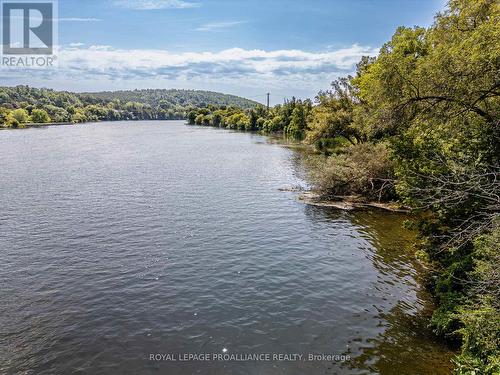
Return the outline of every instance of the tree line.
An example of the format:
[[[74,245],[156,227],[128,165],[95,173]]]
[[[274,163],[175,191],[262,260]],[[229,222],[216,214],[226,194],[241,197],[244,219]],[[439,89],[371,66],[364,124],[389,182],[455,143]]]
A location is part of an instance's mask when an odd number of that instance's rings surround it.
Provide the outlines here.
[[[202,125],[219,127],[237,130],[258,131],[267,134],[275,134],[280,133],[298,140],[303,138],[306,130],[307,124],[306,120],[313,109],[313,102],[308,99],[303,101],[299,99],[293,98],[284,102],[284,104],[278,105],[268,110],[264,106],[260,105],[248,109],[244,109],[233,106],[216,106],[210,105],[204,108],[199,108],[188,112],[187,119],[189,124],[194,125]]]
[[[205,106],[209,103],[215,103],[219,105],[236,105],[242,108],[248,108],[256,105],[255,102],[235,96],[206,91],[184,90],[142,90],[90,93],[74,93],[34,88],[25,86],[0,87],[0,127],[22,127],[28,123],[60,123],[65,122],[76,123],[96,121],[137,120],[178,120],[185,119],[187,114],[192,108]]]

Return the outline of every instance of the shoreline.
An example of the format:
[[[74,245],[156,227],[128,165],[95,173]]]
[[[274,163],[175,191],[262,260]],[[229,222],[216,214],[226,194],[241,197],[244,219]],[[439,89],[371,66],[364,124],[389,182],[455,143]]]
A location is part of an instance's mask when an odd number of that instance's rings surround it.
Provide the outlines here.
[[[0,130],[20,130],[30,128],[46,127],[51,126],[59,126],[74,125],[78,125],[83,124],[85,123],[64,122],[59,122],[55,123],[27,123],[20,127],[10,127],[0,126]]]
[[[411,208],[398,204],[398,202],[381,202],[365,201],[362,197],[356,196],[340,196],[332,197],[335,199],[329,199],[318,194],[312,191],[309,191],[302,193],[298,196],[298,200],[306,204],[315,206],[336,208],[340,210],[349,211],[361,209],[373,208],[396,213],[411,213]]]
[[[160,122],[173,121],[188,121],[185,119],[175,120],[145,120],[139,119],[135,120],[127,120],[121,119],[119,120],[111,120],[95,121],[73,122],[62,122],[40,123],[27,123],[20,127],[10,127],[0,126],[0,130],[20,130],[29,128],[33,128],[55,126],[63,126],[72,125],[76,126],[90,124],[96,124],[110,122],[110,123],[117,122],[127,122],[150,121],[156,121]]]

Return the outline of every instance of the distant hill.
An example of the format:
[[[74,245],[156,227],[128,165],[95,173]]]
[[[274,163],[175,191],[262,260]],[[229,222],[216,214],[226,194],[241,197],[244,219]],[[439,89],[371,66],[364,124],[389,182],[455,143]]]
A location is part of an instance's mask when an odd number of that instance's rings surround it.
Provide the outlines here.
[[[223,106],[236,106],[243,109],[248,109],[256,106],[260,103],[237,96],[210,91],[194,90],[168,89],[143,89],[141,90],[112,91],[80,93],[80,95],[107,101],[112,101],[119,100],[123,102],[136,102],[150,105],[154,107],[171,108],[175,106],[188,107],[186,106],[205,107],[208,105]]]
[[[259,106],[259,103],[236,96],[207,91],[166,89],[153,89],[124,91],[85,93],[77,93],[25,86],[17,86],[15,87],[0,87],[0,125],[9,126],[16,123],[9,114],[13,113],[22,121],[32,115],[34,110],[39,121],[66,122],[77,122],[115,120],[173,120],[186,119],[189,112],[209,106],[218,107],[238,107],[241,111]]]

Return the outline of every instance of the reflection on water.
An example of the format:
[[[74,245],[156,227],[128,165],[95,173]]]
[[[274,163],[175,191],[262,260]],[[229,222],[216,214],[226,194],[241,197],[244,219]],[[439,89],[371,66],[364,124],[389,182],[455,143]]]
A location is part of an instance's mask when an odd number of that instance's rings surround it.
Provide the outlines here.
[[[259,136],[184,125],[180,122],[138,122],[101,124],[1,132],[0,139],[3,161],[0,195],[0,373],[54,374],[61,373],[118,374],[158,373],[187,374],[447,374],[451,353],[431,336],[425,325],[430,299],[419,283],[419,267],[410,249],[413,234],[401,228],[403,217],[370,210],[351,213],[306,205],[296,200],[296,193],[279,191],[286,186],[306,185],[295,152]],[[353,360],[342,364],[329,361],[157,362],[148,360],[151,353],[221,353],[224,348],[229,353],[283,353],[350,354]]]
[[[374,248],[372,262],[382,275],[395,275],[394,285],[400,287],[402,282],[411,287],[411,295],[402,295],[396,304],[387,311],[380,311],[379,318],[384,331],[375,337],[369,339],[359,347],[362,354],[354,358],[350,365],[350,369],[364,369],[383,374],[450,374],[452,369],[451,361],[452,352],[434,336],[428,326],[432,308],[431,297],[428,292],[421,284],[423,270],[421,265],[414,256],[415,233],[408,230],[403,226],[404,220],[408,219],[407,215],[366,209],[349,214],[351,221],[359,227],[359,233],[370,241]],[[319,208],[334,221],[338,217],[338,210]],[[364,340],[354,339],[355,343]]]

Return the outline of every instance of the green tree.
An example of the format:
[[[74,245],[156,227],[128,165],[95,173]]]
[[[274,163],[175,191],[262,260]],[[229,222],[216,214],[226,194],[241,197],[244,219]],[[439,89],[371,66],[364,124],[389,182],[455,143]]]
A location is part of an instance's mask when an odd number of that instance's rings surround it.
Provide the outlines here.
[[[47,123],[51,121],[51,119],[50,117],[46,111],[42,109],[35,109],[31,112],[31,116],[32,122],[37,123]]]
[[[88,120],[83,109],[76,109],[75,113],[71,115],[71,122],[78,123],[80,123],[88,121]]]
[[[28,122],[29,122],[29,115],[27,111],[24,109],[20,108],[12,111],[10,114],[14,120],[15,119],[19,124],[24,124]]]
[[[8,108],[0,107],[0,124],[5,125],[6,125],[8,115],[10,114],[10,110],[6,109]]]
[[[219,127],[221,123],[223,116],[223,111],[219,110],[218,110],[216,111],[215,111],[212,117],[212,121],[211,125],[217,127]]]
[[[195,119],[195,124],[197,125],[201,125],[205,122],[204,121],[205,116],[201,113],[197,115]]]
[[[340,137],[352,144],[359,143],[363,139],[363,132],[355,123],[355,109],[359,104],[359,100],[356,95],[355,89],[352,84],[353,77],[348,77],[333,81],[331,90],[320,92],[316,98],[318,105],[312,111],[309,127],[306,138],[307,143],[315,143],[321,140],[328,139],[335,139]]]
[[[190,125],[194,125],[195,124],[196,116],[197,116],[196,111],[193,110],[188,113],[188,122]]]
[[[296,139],[300,139],[303,138],[304,132],[307,126],[307,122],[305,109],[303,105],[298,105],[293,109],[291,116],[291,120],[286,130],[286,134]]]

